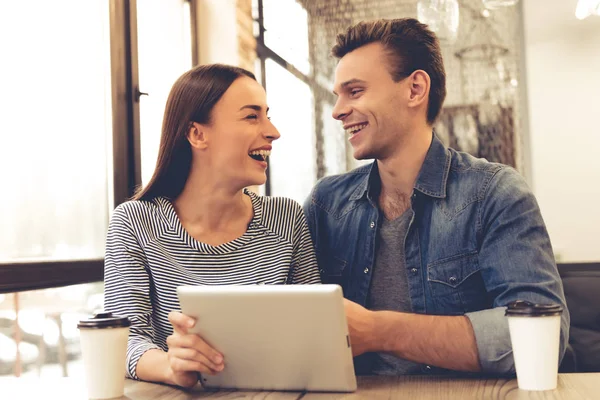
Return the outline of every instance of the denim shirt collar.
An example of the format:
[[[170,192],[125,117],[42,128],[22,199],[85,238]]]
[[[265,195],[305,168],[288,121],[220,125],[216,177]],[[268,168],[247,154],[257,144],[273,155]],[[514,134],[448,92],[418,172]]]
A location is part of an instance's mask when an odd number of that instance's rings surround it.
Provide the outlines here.
[[[451,158],[450,152],[439,139],[434,132],[432,136],[432,141],[414,186],[414,189],[426,195],[437,198],[446,198],[446,186],[450,168]],[[369,172],[357,187],[353,194],[351,195],[350,200],[358,200],[364,197],[368,194],[372,195],[379,191],[380,183],[377,160],[369,166]]]

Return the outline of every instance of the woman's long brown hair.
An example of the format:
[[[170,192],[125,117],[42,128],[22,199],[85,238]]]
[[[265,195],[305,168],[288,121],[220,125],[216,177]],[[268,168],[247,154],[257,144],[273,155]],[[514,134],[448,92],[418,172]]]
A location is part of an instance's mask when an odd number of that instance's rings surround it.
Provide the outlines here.
[[[163,196],[174,200],[182,191],[189,175],[192,158],[191,147],[187,137],[192,122],[208,125],[211,121],[211,113],[213,108],[234,81],[241,77],[246,76],[256,80],[255,76],[250,72],[241,68],[220,64],[212,64],[198,66],[183,74],[174,84],[167,99],[162,128],[160,144],[156,167],[152,177],[146,186],[133,196],[133,200],[151,200],[156,197]]]

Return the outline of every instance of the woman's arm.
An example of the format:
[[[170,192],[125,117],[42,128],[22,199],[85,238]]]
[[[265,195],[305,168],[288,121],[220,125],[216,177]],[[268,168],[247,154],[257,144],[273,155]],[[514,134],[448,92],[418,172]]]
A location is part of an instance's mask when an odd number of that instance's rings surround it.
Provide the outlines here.
[[[127,353],[126,374],[130,378],[139,379],[136,372],[136,367],[141,356],[150,350],[163,351],[152,341],[153,331],[151,324],[152,308],[150,290],[150,282],[145,254],[136,237],[124,206],[120,206],[115,209],[109,225],[106,246],[104,280],[105,285],[104,296],[104,309],[118,315],[127,316],[131,322]]]
[[[174,328],[173,334],[167,339],[168,351],[164,351],[152,341],[153,331],[151,323],[152,307],[149,276],[145,254],[142,247],[137,240],[127,213],[124,207],[118,207],[113,214],[108,230],[105,263],[105,309],[116,314],[127,316],[132,322],[128,344],[126,375],[131,378],[190,387],[197,383],[197,372],[213,374],[223,369],[222,357],[196,335],[187,333],[187,328],[194,325],[194,320],[176,312],[170,313],[169,319]],[[211,362],[206,355],[221,361]]]

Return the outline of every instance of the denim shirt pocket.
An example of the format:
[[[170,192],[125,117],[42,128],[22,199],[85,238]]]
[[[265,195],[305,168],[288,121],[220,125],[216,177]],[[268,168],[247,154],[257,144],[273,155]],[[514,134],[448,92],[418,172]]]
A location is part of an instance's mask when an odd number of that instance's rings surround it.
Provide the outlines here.
[[[343,278],[347,263],[346,261],[342,259],[335,256],[325,256],[321,259],[324,261],[320,264],[320,270],[322,283],[327,284],[337,284],[343,287],[344,278]]]
[[[480,270],[477,250],[467,253],[461,254],[430,263],[427,268],[427,278],[437,313],[442,313],[448,315],[459,315],[485,308],[487,304],[487,294]]]

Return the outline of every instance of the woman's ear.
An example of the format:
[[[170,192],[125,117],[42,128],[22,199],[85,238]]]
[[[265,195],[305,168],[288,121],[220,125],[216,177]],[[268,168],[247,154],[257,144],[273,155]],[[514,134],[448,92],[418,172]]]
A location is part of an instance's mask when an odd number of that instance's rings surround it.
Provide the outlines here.
[[[208,144],[208,136],[207,131],[205,126],[196,122],[192,122],[188,131],[187,138],[190,144],[194,148],[199,149],[203,149],[207,148]]]

